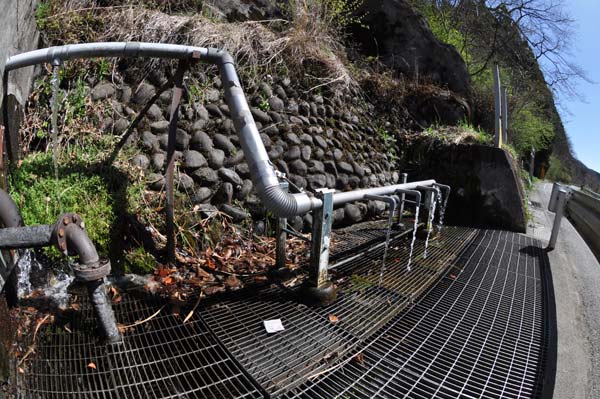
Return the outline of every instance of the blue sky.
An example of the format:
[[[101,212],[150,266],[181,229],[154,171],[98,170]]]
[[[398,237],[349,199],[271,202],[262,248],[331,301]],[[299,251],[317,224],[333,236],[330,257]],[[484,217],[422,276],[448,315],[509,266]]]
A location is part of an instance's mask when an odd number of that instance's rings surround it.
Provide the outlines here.
[[[575,155],[590,168],[600,172],[600,0],[569,0],[566,4],[572,18],[576,20],[576,37],[573,42],[575,47],[573,53],[576,62],[585,70],[589,77],[595,84],[584,82],[579,83],[579,90],[585,98],[585,104],[577,100],[562,100],[572,115],[563,115],[563,121],[566,130],[571,139]]]

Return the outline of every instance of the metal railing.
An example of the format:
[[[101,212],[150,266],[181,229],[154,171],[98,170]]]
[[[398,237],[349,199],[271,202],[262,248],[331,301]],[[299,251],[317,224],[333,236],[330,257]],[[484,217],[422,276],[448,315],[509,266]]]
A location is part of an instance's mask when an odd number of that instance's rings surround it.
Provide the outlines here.
[[[587,189],[578,190],[577,188],[554,183],[548,207],[549,210],[556,213],[554,225],[548,248],[553,249],[556,243],[558,233],[560,226],[560,220],[564,214],[569,218],[576,229],[581,235],[597,258],[600,259],[600,195]]]
[[[402,206],[407,194],[419,190],[424,192],[425,206],[433,214],[435,210],[435,202],[439,200],[446,206],[450,187],[437,184],[435,180],[428,180],[369,188],[345,192],[337,192],[332,189],[324,189],[311,193],[302,190],[294,193],[288,192],[287,186],[281,184],[281,175],[274,169],[260,136],[245,96],[231,56],[225,50],[170,44],[109,42],[77,44],[37,50],[12,56],[6,61],[4,81],[7,73],[16,69],[42,63],[52,63],[56,75],[64,61],[98,57],[152,57],[178,59],[179,63],[171,83],[174,89],[168,132],[167,167],[165,172],[166,190],[166,231],[167,241],[166,252],[169,261],[175,262],[174,200],[173,187],[175,140],[179,105],[182,94],[184,75],[197,60],[217,65],[223,82],[224,93],[245,158],[249,166],[256,191],[264,206],[280,219],[280,225],[287,224],[284,219],[313,212],[313,227],[311,251],[311,275],[307,296],[312,292],[321,299],[324,293],[333,291],[327,275],[331,227],[334,207],[350,202],[367,200],[376,196],[381,200]],[[284,244],[287,229],[280,229],[279,242]],[[332,292],[329,298],[334,299],[336,293]],[[278,251],[280,258],[283,251],[281,247]],[[441,190],[445,195],[442,199]]]
[[[597,197],[585,191],[576,191],[574,189],[566,207],[566,211],[569,218],[572,222],[574,226],[584,239],[596,257],[600,260],[600,197]]]

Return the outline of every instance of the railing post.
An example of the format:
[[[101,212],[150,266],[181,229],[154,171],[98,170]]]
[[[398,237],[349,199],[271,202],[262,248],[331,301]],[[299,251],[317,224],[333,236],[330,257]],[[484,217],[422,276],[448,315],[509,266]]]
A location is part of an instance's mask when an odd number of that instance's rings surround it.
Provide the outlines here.
[[[173,95],[171,105],[168,132],[167,157],[167,166],[165,175],[166,195],[166,234],[167,238],[166,251],[166,258],[169,263],[175,263],[176,259],[176,236],[174,220],[174,179],[175,157],[175,143],[180,103],[183,91],[183,82],[184,74],[188,67],[188,60],[180,60],[179,64],[175,73],[174,81]]]
[[[398,221],[398,225],[400,226],[402,221],[404,209],[405,196],[405,192],[400,195],[400,204]],[[406,173],[402,173],[402,184],[407,183],[408,174]]]
[[[286,267],[286,243],[287,235],[286,231],[287,227],[287,218],[280,217],[277,219],[276,234],[276,269],[282,269]],[[287,192],[289,188],[289,183],[285,181],[280,182],[280,186],[284,192]]]
[[[328,280],[328,271],[331,240],[331,234],[333,219],[333,195],[336,190],[330,189],[320,189],[315,193],[322,200],[323,206],[313,212],[313,225],[312,229],[309,278],[304,287],[304,294],[305,298],[310,304],[324,306],[328,305],[334,302],[337,296],[336,289],[334,285]]]
[[[552,250],[555,248],[559,231],[567,200],[568,194],[567,190],[561,187],[558,191],[557,204],[555,216],[552,230],[550,239],[547,248],[548,250]]]
[[[494,87],[495,107],[495,131],[494,146],[501,149],[503,140],[502,135],[502,125],[501,121],[502,117],[501,92],[501,86],[499,68],[498,64],[495,64],[493,70]]]

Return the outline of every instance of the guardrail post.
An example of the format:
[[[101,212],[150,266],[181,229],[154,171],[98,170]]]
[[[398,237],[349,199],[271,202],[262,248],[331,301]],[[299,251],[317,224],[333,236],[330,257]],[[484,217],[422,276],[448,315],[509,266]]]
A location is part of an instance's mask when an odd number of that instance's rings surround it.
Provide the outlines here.
[[[276,268],[281,269],[285,268],[286,264],[286,243],[287,235],[286,231],[287,227],[287,218],[280,217],[277,219],[276,234]],[[287,192],[289,188],[289,182],[283,181],[279,183],[283,191]]]
[[[558,190],[556,211],[552,230],[550,239],[547,248],[549,250],[553,250],[555,247],[563,215],[567,200],[567,194],[568,196],[567,189],[561,188]]]
[[[548,205],[548,210],[552,212],[556,212],[557,206],[558,194],[559,190],[563,187],[558,183],[554,183],[553,185],[551,194]]]

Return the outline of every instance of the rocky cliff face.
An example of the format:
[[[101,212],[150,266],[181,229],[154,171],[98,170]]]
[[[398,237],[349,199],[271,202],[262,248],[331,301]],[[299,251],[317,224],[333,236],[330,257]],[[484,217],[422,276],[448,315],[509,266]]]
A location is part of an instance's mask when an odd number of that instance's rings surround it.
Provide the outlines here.
[[[442,43],[435,38],[423,16],[419,14],[406,2],[402,0],[365,0],[357,13],[365,16],[361,17],[361,24],[354,26],[352,31],[353,37],[361,46],[362,51],[368,56],[375,57],[398,73],[412,79],[432,83],[441,87],[445,87],[458,95],[468,98],[470,89],[470,76],[464,61],[458,52],[453,46]]]

